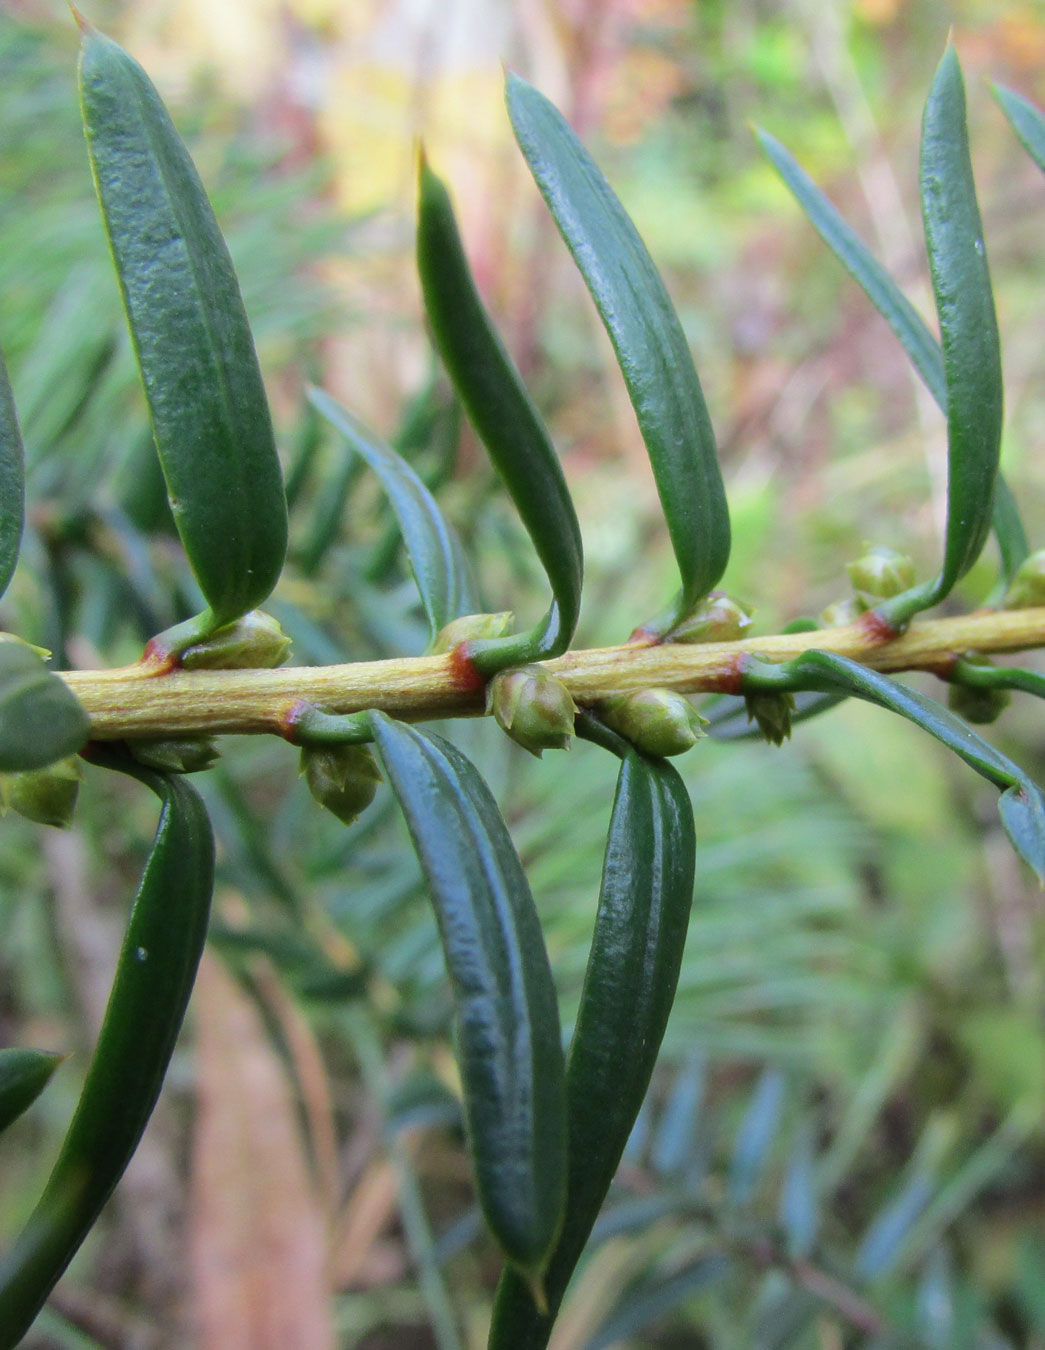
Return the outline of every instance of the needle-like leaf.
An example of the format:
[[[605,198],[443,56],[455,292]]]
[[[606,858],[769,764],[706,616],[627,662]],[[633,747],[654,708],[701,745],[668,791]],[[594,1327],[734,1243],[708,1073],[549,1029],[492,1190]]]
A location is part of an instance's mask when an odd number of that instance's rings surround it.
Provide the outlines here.
[[[539,919],[523,870],[495,802],[475,767],[448,742],[374,712],[369,716],[387,778],[402,808],[434,905],[457,1008],[459,1058],[480,1203],[492,1231],[508,1258],[537,1290],[562,1222],[566,1190],[566,1113],[564,1069],[557,1004]]]
[[[361,457],[379,478],[393,508],[428,620],[432,640],[451,619],[478,612],[479,602],[475,584],[459,538],[444,517],[434,497],[409,464],[389,446],[373,435],[351,414],[326,393],[314,387],[308,391],[311,404],[344,436],[351,449]]]
[[[3,355],[0,351],[0,597],[5,592],[18,559],[24,520],[24,453],[13,396]]]
[[[210,612],[203,629],[228,623],[264,601],[279,578],[288,541],[286,502],[268,406],[248,321],[229,254],[195,168],[147,74],[115,42],[85,26],[80,63],[81,103],[92,169],[152,419],[154,436],[177,528]]]
[[[990,89],[1020,141],[1039,167],[1045,173],[1045,116],[1039,108],[1018,93],[1001,85],[993,84]]]
[[[507,80],[507,103],[515,135],[547,205],[588,287],[616,353],[649,455],[682,581],[680,600],[659,626],[666,630],[719,582],[731,551],[729,516],[712,426],[685,335],[662,280],[636,228],[604,176],[560,113],[541,93],[512,73]]]
[[[478,672],[487,679],[500,669],[560,655],[570,643],[579,612],[583,566],[580,532],[573,504],[548,433],[484,307],[469,268],[446,187],[422,158],[420,165],[417,258],[426,312],[441,356],[470,419],[507,488],[548,575],[554,600],[546,615],[530,632],[468,643],[468,656]]]

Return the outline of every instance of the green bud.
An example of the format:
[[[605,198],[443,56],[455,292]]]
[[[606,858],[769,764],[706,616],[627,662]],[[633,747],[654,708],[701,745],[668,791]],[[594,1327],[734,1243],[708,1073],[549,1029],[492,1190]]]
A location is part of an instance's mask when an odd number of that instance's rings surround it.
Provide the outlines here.
[[[281,664],[289,653],[291,641],[283,631],[276,619],[260,610],[253,610],[231,623],[216,630],[200,643],[189,646],[181,653],[180,662],[183,669],[245,669],[272,668]]]
[[[1011,691],[999,688],[983,688],[954,681],[948,685],[948,707],[969,722],[977,725],[993,723],[1008,706],[1011,701]],[[992,668],[994,663],[986,656],[976,653],[966,653],[962,659],[964,665]]]
[[[197,772],[207,768],[220,756],[212,737],[205,736],[170,739],[144,739],[132,740],[127,743],[130,753],[139,763],[162,772],[183,774]]]
[[[749,723],[755,722],[767,742],[779,746],[791,736],[792,716],[796,707],[793,695],[789,693],[770,692],[747,694],[745,699]]]
[[[299,772],[305,776],[312,796],[347,825],[352,823],[371,803],[381,780],[381,775],[372,751],[366,744],[325,746],[306,746],[302,748]]]
[[[665,641],[689,644],[736,641],[742,638],[752,624],[752,609],[721,592],[714,592],[700,601],[688,615],[666,635]]]
[[[488,684],[486,694],[486,711],[492,713],[500,726],[515,742],[540,759],[545,749],[569,749],[577,709],[573,699],[563,683],[539,666],[524,666],[499,672]]]
[[[444,626],[437,635],[430,649],[432,655],[449,653],[462,642],[501,637],[511,632],[514,625],[514,615],[511,611],[498,613],[459,616]]]
[[[81,761],[75,756],[71,756],[43,769],[0,775],[0,804],[5,812],[10,808],[31,821],[60,828],[68,827],[71,822],[83,773]]]
[[[854,590],[872,607],[881,599],[890,598],[911,588],[916,580],[914,564],[911,558],[887,546],[876,546],[870,548],[866,554],[857,560],[846,565]]]
[[[1006,609],[1017,609],[1034,607],[1045,605],[1045,550],[1040,550],[1029,555],[1018,568],[1002,602],[1002,607]]]
[[[976,725],[989,724],[995,721],[1011,702],[1010,691],[1002,689],[976,688],[951,682],[948,688],[948,707],[967,721]]]
[[[840,601],[832,602],[821,612],[819,619],[821,626],[829,628],[847,626],[856,622],[868,608],[858,596],[853,596]]]
[[[672,756],[684,753],[706,734],[704,728],[708,721],[701,717],[684,696],[671,690],[654,688],[634,691],[614,696],[598,705],[598,714],[608,726],[647,754],[660,757]]]

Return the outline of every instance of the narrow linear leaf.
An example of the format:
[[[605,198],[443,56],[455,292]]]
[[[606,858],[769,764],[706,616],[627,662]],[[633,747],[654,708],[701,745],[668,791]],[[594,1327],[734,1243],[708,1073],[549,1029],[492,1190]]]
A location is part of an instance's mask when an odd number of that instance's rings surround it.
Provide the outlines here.
[[[391,448],[367,431],[352,415],[322,390],[311,388],[308,395],[310,403],[344,436],[352,450],[361,457],[379,478],[393,508],[428,620],[432,640],[451,619],[478,612],[480,603],[460,539],[446,520],[430,491],[407,462]]]
[[[82,112],[94,177],[151,415],[154,436],[178,532],[217,627],[263,603],[279,578],[287,543],[286,500],[261,373],[231,259],[194,166],[147,74],[115,43],[92,28],[84,30],[80,66]]]
[[[114,758],[104,761],[133,775],[152,789],[163,803],[157,832],[129,920],[103,1024],[74,1117],[41,1198],[15,1242],[0,1259],[0,1350],[17,1345],[90,1229],[128,1164],[155,1105],[183,1018],[205,938],[213,880],[214,850],[209,821],[199,796],[183,777],[166,777]]]
[[[0,352],[0,597],[6,590],[18,559],[24,522],[24,452],[12,390],[2,352]]]
[[[822,692],[842,691],[873,702],[908,719],[940,741],[1003,792],[999,807],[1003,824],[1015,848],[1045,885],[1045,801],[1041,790],[1020,767],[971,730],[965,722],[933,700],[885,676],[837,654],[813,650],[779,668],[803,688]]]
[[[426,311],[437,347],[469,417],[510,494],[548,576],[554,598],[543,620],[527,633],[469,643],[468,652],[478,672],[487,677],[508,666],[554,657],[565,651],[574,631],[579,611],[583,568],[581,537],[576,515],[551,439],[485,309],[467,263],[447,188],[422,159],[420,167],[417,258]]]
[[[776,137],[757,127],[754,132],[764,152],[819,234],[889,324],[941,411],[947,416],[948,389],[943,352],[940,344],[910,301],[838,211]],[[1027,553],[1026,537],[1010,490],[998,474],[992,518],[1001,553],[1004,577],[1009,580]]]
[[[0,641],[0,772],[11,772],[40,769],[80,750],[88,738],[90,727],[86,712],[65,683],[47,667],[31,648],[16,639]]]
[[[963,77],[954,48],[949,45],[937,69],[924,113],[921,150],[920,183],[927,252],[940,329],[947,393],[948,454],[948,503],[944,560],[940,575],[925,597],[926,605],[940,602],[979,557],[990,527],[1002,429],[1003,397],[1000,345],[991,283],[969,152]]]
[[[509,1260],[533,1282],[539,1282],[560,1229],[566,1192],[566,1111],[564,1071],[557,1003],[539,920],[520,862],[493,798],[474,766],[450,744],[375,712],[370,714],[374,736],[390,785],[399,802],[432,897],[457,1009],[458,1051],[480,1203],[490,1228]]]
[[[32,1104],[48,1084],[54,1072],[67,1056],[60,1054],[25,1048],[0,1048],[0,1134]]]
[[[1045,173],[1045,116],[1036,105],[1013,90],[998,84],[991,84],[991,91],[1021,143],[1038,166]]]
[[[616,353],[650,459],[682,581],[682,596],[668,627],[717,584],[725,569],[730,552],[730,523],[712,425],[685,335],[661,278],[639,234],[606,179],[556,108],[539,92],[514,74],[507,76],[507,107],[517,140],[546,203],[588,287]]]
[[[779,140],[761,128],[755,128],[755,135],[762,149],[819,234],[889,324],[940,408],[946,414],[947,392],[941,347],[915,308],[860,238]]]
[[[489,1343],[491,1350],[537,1350],[547,1344],[555,1314],[608,1191],[646,1094],[675,994],[692,902],[695,865],[695,841],[691,803],[681,778],[670,764],[625,750],[608,835],[598,910],[577,1020],[567,1062],[569,1174],[565,1222],[544,1280],[549,1312],[540,1313],[522,1279],[507,1269],[499,1285]]]

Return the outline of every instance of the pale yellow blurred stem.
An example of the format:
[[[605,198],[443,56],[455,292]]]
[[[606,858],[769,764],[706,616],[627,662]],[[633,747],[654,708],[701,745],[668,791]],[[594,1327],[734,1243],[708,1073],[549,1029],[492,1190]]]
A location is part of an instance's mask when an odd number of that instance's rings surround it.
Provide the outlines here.
[[[235,671],[177,671],[158,675],[139,665],[104,671],[64,672],[62,677],[88,710],[95,740],[235,733],[287,733],[297,706],[310,703],[334,714],[377,708],[410,721],[480,714],[482,695],[462,687],[448,655],[327,666]],[[745,655],[782,663],[811,648],[835,652],[882,671],[923,670],[941,672],[955,655],[971,651],[1001,653],[1045,647],[1045,607],[1014,611],[985,611],[958,618],[914,622],[901,638],[879,644],[859,625],[807,633],[758,637],[739,642],[700,645],[621,646],[573,651],[545,665],[563,680],[578,703],[590,704],[619,691],[660,686],[688,694],[734,688]]]

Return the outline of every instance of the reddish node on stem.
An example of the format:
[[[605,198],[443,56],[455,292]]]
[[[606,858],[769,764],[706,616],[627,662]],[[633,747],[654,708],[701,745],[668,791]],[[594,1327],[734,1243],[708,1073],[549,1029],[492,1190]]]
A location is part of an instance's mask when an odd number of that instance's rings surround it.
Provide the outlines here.
[[[662,644],[665,635],[641,626],[633,630],[629,637],[626,645],[647,647]]]
[[[731,658],[709,674],[704,683],[704,692],[710,692],[737,695],[742,694],[742,677],[748,657],[744,653]]]
[[[470,643],[466,641],[458,644],[450,651],[448,660],[451,674],[456,686],[467,693],[480,694],[485,687],[485,680],[476,668],[469,651]]]
[[[149,673],[153,675],[164,675],[180,667],[180,655],[158,642],[157,638],[152,638],[147,643],[139,660],[139,664],[149,668]]]
[[[298,727],[302,718],[311,705],[306,700],[298,699],[289,705],[280,715],[278,721],[279,734],[293,744],[297,744]]]
[[[876,645],[883,644],[894,640],[901,635],[901,630],[894,625],[876,609],[871,609],[861,615],[856,624],[870,641]]]

